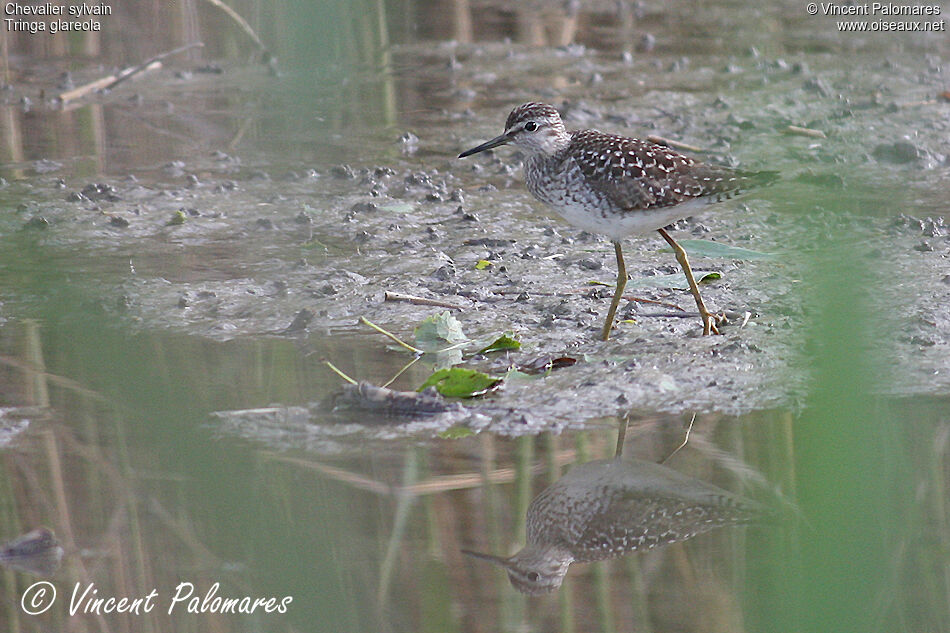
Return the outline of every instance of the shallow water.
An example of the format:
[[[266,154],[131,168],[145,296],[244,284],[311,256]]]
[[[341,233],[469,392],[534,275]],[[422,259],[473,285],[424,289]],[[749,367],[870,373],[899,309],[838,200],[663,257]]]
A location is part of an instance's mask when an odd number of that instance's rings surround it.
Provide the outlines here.
[[[279,59],[273,76],[235,25],[208,4],[115,6],[102,39],[6,35],[0,131],[0,443],[3,542],[44,524],[55,531],[65,551],[52,608],[31,616],[20,601],[41,578],[6,569],[0,615],[4,630],[543,631],[932,631],[949,629],[950,275],[945,193],[948,176],[948,39],[941,33],[843,36],[830,20],[791,5],[582,3],[566,12],[545,3],[407,2],[236,4]],[[782,171],[783,182],[747,200],[677,224],[676,237],[710,240],[773,255],[764,259],[693,257],[695,269],[722,275],[703,287],[708,301],[735,314],[721,337],[698,338],[698,319],[677,316],[689,295],[650,283],[675,265],[650,235],[625,241],[631,293],[666,305],[630,302],[610,343],[596,338],[609,297],[588,282],[613,283],[610,245],[547,216],[525,193],[513,149],[458,162],[457,152],[499,133],[510,106],[535,98],[558,104],[569,126],[664,136],[697,146],[708,159]],[[573,464],[612,455],[622,416],[631,420],[624,454],[656,462],[669,457],[673,469],[734,492],[798,508],[780,523],[725,528],[676,544],[602,563],[572,565],[561,592],[536,599],[518,595],[498,568],[460,554],[463,548],[507,556],[524,544],[527,503]],[[362,315],[408,341],[421,320],[445,309],[382,300],[387,290],[453,303],[464,334],[478,341],[509,331],[524,344],[518,352],[466,356],[464,365],[499,374],[549,355],[578,361],[542,376],[513,375],[503,389],[445,415],[407,419],[337,406],[343,382],[324,361],[359,380],[384,385],[414,358],[356,320]],[[167,60],[165,69],[69,105],[54,102],[65,70],[78,85],[196,38],[206,47]],[[100,614],[78,595],[93,584],[100,597],[154,598],[149,614]],[[213,597],[291,598],[284,613],[220,614]],[[435,368],[428,355],[394,378],[393,389],[414,391]],[[182,584],[207,601],[174,600]],[[823,131],[825,138],[788,133],[788,125]]]

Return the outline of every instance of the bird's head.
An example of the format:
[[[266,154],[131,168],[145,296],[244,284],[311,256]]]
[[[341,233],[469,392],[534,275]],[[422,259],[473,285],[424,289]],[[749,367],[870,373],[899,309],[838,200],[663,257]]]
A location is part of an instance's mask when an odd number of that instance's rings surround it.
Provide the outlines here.
[[[461,153],[459,159],[505,144],[513,144],[530,153],[539,153],[550,156],[554,154],[570,141],[570,137],[566,130],[559,114],[554,107],[543,103],[529,102],[514,108],[508,116],[504,133],[482,144]]]
[[[510,582],[519,592],[530,595],[539,595],[552,592],[560,587],[573,558],[555,551],[526,547],[515,554],[507,558],[465,550],[462,552],[470,556],[492,562],[505,568]]]

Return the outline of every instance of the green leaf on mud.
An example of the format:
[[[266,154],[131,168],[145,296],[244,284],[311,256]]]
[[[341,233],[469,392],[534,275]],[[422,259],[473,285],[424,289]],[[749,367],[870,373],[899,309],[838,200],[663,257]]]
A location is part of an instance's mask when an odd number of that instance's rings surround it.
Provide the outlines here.
[[[521,348],[521,343],[508,335],[504,334],[488,345],[477,352],[479,354],[484,354],[499,351],[517,350]]]
[[[475,265],[475,270],[483,270],[492,266],[492,262],[483,259],[478,261]]]
[[[472,436],[476,433],[473,430],[467,427],[461,426],[453,426],[439,433],[437,436],[443,439],[459,439]]]
[[[416,328],[414,334],[417,345],[421,348],[429,351],[464,342],[468,340],[461,328],[459,321],[447,311],[428,317]]]
[[[179,210],[175,212],[169,220],[168,225],[173,226],[181,225],[185,223],[187,216],[183,210],[179,209]]]
[[[449,397],[469,398],[485,394],[497,388],[502,383],[503,379],[472,370],[452,367],[448,369],[441,369],[432,374],[419,389],[420,391],[433,385],[441,395]]]
[[[771,259],[776,256],[773,254],[728,245],[708,240],[683,240],[679,242],[689,255],[696,256],[722,258],[737,260]]]

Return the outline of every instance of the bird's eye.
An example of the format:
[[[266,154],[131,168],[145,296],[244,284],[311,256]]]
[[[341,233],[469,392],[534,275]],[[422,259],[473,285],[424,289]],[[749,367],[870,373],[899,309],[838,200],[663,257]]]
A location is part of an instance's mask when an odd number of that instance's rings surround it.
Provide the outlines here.
[[[538,582],[540,578],[540,574],[536,572],[532,571],[527,574],[527,579],[531,582]],[[536,130],[536,124],[533,124]],[[526,128],[527,130],[527,125]]]
[[[538,129],[538,125],[537,123],[533,121],[528,121],[530,122],[525,123],[524,128],[525,131],[529,132],[533,132],[537,130]]]

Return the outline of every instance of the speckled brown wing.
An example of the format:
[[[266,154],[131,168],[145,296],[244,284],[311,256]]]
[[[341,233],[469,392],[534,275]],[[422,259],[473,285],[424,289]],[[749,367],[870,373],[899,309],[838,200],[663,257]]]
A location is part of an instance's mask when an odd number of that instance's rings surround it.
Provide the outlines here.
[[[728,198],[751,186],[756,175],[717,166],[706,165],[662,146],[647,141],[602,133],[592,129],[573,133],[570,153],[592,189],[602,194],[616,207],[627,210],[636,210],[672,206],[692,199],[709,198],[711,202]]]
[[[734,495],[713,485],[654,463],[616,458],[589,462],[577,466],[537,496],[529,507],[527,515],[527,543],[537,545],[553,545],[570,552],[576,562],[588,562],[608,558],[632,551],[680,541],[717,527],[757,521],[769,515],[766,508],[754,501]]]
[[[592,562],[618,556],[634,551],[651,549],[656,546],[669,544],[690,538],[700,531],[698,527],[703,514],[694,507],[687,506],[685,502],[661,498],[637,497],[632,499],[618,499],[603,513],[593,518],[571,550],[577,562]],[[672,520],[672,515],[677,512],[688,521]],[[699,521],[691,521],[695,517]]]
[[[761,511],[755,506],[724,494],[718,497],[713,494],[701,501],[629,491],[614,499],[602,512],[591,519],[576,542],[568,544],[576,562],[591,562],[621,555],[628,552],[648,549],[689,539],[699,534],[721,527],[753,522],[760,517]]]

